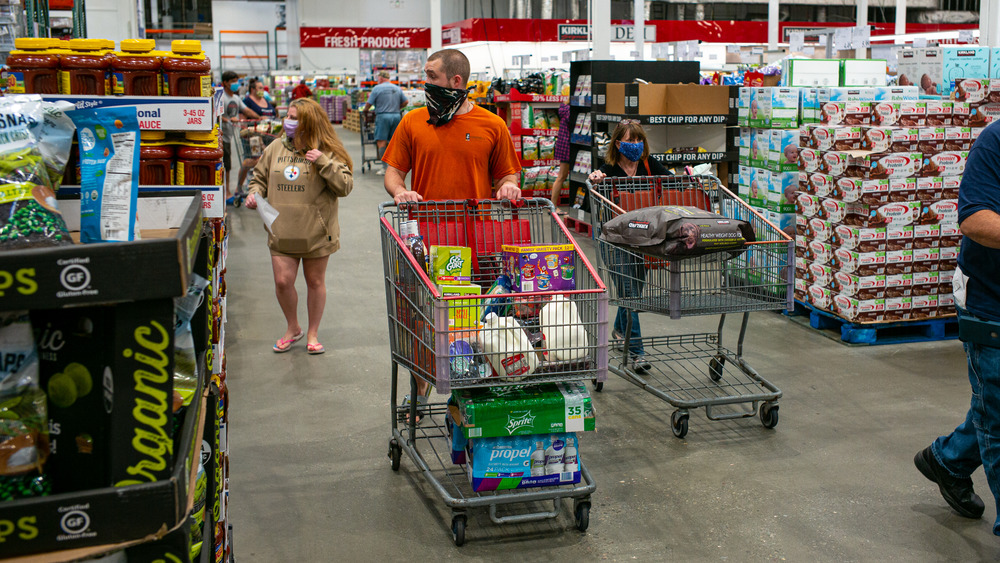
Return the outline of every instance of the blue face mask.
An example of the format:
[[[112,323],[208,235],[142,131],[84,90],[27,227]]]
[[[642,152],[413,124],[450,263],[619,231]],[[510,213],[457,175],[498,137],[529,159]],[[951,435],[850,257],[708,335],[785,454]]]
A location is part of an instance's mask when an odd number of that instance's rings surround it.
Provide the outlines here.
[[[627,142],[621,141],[619,148],[619,153],[630,161],[635,162],[640,160],[644,151],[644,142]]]
[[[231,92],[236,93],[239,91],[240,86],[238,82],[234,82],[230,84],[230,88]]]

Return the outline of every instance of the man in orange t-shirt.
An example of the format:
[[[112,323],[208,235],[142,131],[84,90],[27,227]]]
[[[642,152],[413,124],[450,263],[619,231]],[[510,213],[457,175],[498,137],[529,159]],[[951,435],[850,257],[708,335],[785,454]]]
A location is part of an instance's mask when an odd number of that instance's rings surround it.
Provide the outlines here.
[[[494,114],[468,101],[467,85],[470,72],[470,63],[464,54],[454,49],[444,49],[430,55],[425,66],[425,91],[427,107],[410,111],[402,118],[382,158],[387,165],[383,186],[396,203],[428,200],[503,199],[518,200],[521,196],[519,184],[520,163],[505,122]],[[430,383],[417,378],[418,403],[425,402]],[[405,176],[412,171],[412,190],[406,188]]]
[[[446,49],[430,55],[425,66],[427,107],[410,111],[403,117],[381,160],[388,165],[384,181],[385,188],[397,204],[405,201],[484,199],[520,199],[521,192],[518,186],[520,163],[505,122],[494,114],[468,101],[466,88],[470,72],[470,64],[465,55],[458,50]],[[411,190],[406,187],[405,176],[412,171]]]

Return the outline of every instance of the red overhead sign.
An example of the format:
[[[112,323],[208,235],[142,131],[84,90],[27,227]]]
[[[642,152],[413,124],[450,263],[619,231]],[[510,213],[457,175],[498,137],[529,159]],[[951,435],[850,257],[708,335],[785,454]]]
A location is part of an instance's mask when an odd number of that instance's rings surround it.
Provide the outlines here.
[[[377,49],[425,49],[431,47],[430,28],[382,28],[360,27],[300,27],[300,46],[306,48],[354,48]]]

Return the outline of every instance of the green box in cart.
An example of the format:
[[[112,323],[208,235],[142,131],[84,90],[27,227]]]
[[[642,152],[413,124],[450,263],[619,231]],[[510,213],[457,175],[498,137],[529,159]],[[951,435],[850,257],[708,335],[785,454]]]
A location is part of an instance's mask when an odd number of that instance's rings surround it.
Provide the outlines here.
[[[431,272],[435,283],[441,285],[463,285],[472,283],[472,248],[460,246],[445,246],[431,245],[430,250],[430,263],[432,268]]]
[[[496,387],[480,390],[467,389],[454,391],[453,398],[457,406],[452,414],[466,438],[483,438],[570,432],[591,431],[595,429],[595,414],[590,395],[583,383],[579,382],[551,383],[530,387]]]

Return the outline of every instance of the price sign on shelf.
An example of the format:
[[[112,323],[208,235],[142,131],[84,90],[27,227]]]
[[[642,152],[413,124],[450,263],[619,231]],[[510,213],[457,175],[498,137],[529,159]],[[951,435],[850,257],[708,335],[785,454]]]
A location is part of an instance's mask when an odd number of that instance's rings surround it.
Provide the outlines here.
[[[741,48],[739,45],[729,44],[726,46],[727,53],[731,53],[738,54],[741,52]]]
[[[958,39],[960,43],[968,43],[966,44],[975,43],[972,30],[960,30],[959,33],[959,39]]]
[[[913,47],[916,48],[923,48],[927,47],[927,39],[922,37],[918,38],[914,38],[913,41]]]
[[[791,32],[789,38],[789,48],[790,52],[802,52],[804,45],[804,32]]]
[[[854,48],[866,49],[870,48],[870,29],[868,26],[854,27],[852,38]]]

